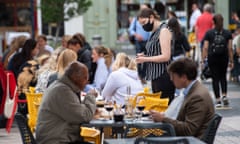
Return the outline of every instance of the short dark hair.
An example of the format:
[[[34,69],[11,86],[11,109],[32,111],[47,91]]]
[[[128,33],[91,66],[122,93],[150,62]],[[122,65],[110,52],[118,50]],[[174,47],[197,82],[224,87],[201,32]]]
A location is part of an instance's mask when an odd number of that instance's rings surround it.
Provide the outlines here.
[[[74,36],[69,40],[67,44],[69,45],[71,45],[69,44],[74,45],[79,44],[82,48],[84,45],[84,44],[83,40],[82,40],[80,35],[78,34],[74,34],[76,35],[72,35]]]
[[[37,38],[37,40],[41,38],[45,41],[47,41],[47,39],[46,35],[39,35]]]
[[[148,18],[152,15],[153,15],[155,19],[160,20],[160,17],[157,13],[157,12],[150,8],[146,8],[141,10],[140,10],[138,14],[138,18]]]
[[[172,62],[168,67],[168,72],[170,72],[178,74],[180,76],[186,75],[188,80],[195,80],[197,76],[197,65],[192,59],[188,58],[181,58],[177,60]]]

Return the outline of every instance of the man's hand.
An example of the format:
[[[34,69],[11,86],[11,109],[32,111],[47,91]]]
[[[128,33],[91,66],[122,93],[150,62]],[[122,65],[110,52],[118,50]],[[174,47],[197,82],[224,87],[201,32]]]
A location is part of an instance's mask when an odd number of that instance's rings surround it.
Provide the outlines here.
[[[97,91],[94,89],[92,89],[88,91],[87,95],[91,95],[97,97],[98,95]]]
[[[164,117],[164,113],[155,111],[153,110],[151,110],[149,111],[151,116],[153,120],[153,121],[158,122],[162,122],[162,121]]]
[[[135,35],[136,40],[140,42],[143,41],[143,37],[139,34],[135,34],[134,37]]]

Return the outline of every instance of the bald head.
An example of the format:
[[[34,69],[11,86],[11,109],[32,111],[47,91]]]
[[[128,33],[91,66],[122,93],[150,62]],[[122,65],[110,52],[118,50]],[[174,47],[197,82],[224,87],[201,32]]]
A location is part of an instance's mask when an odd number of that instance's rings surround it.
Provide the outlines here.
[[[83,64],[79,62],[75,61],[70,64],[69,65],[66,69],[64,75],[68,77],[72,82],[82,90],[83,90],[88,81],[88,71],[87,67]]]

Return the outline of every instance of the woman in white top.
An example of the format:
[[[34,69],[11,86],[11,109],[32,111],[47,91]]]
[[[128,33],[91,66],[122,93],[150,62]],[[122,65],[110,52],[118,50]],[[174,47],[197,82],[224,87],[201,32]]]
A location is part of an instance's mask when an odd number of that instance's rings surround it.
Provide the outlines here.
[[[108,77],[111,70],[110,68],[112,63],[112,58],[113,56],[109,48],[106,48],[102,46],[97,46],[92,49],[92,61],[96,63],[97,65],[96,70],[94,76],[93,84],[89,85],[87,85],[87,91],[92,88],[95,88],[99,90],[100,92],[103,89]],[[86,92],[86,89],[85,90]]]
[[[125,97],[127,94],[127,87],[130,86],[131,86],[131,95],[135,95],[139,92],[143,90],[143,87],[139,78],[138,75],[135,61],[127,56],[125,53],[118,53],[116,57],[116,59],[112,66],[112,71],[113,71],[109,76],[107,80],[106,84],[102,92],[102,96],[104,97],[106,101],[110,101],[114,102],[114,101],[118,104],[122,104],[123,106]]]

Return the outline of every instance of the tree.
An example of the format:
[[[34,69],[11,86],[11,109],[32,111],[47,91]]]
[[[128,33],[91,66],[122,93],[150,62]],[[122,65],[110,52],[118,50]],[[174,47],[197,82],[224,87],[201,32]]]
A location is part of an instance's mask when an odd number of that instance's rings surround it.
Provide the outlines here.
[[[40,8],[42,13],[43,21],[47,23],[55,23],[56,25],[56,32],[55,36],[56,38],[60,35],[59,34],[61,23],[74,17],[82,14],[85,13],[92,4],[92,1],[90,0],[41,0]]]

